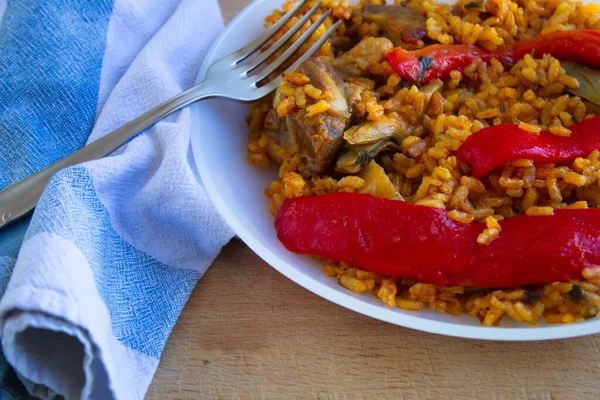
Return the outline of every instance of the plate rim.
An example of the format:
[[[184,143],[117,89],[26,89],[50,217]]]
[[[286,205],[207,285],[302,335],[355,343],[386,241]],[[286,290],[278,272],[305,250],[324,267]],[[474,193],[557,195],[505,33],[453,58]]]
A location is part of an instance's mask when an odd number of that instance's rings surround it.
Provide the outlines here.
[[[357,298],[353,294],[335,290],[301,273],[294,267],[277,256],[263,244],[254,238],[251,232],[239,223],[233,212],[219,192],[216,182],[212,178],[208,168],[204,166],[202,154],[202,132],[197,132],[200,125],[199,111],[202,103],[194,103],[191,108],[192,116],[190,138],[194,162],[209,198],[221,216],[241,240],[256,254],[271,267],[305,289],[339,306],[366,316],[395,325],[420,331],[451,337],[489,341],[539,341],[575,338],[600,332],[600,322],[595,324],[582,321],[572,324],[551,326],[493,327],[463,325],[451,322],[431,320],[418,316],[399,313],[377,313],[385,305],[371,304]],[[229,27],[239,23],[261,6],[262,0],[253,0],[230,21],[214,42],[201,65],[195,84],[200,83],[209,65],[215,61],[220,47],[227,37]]]

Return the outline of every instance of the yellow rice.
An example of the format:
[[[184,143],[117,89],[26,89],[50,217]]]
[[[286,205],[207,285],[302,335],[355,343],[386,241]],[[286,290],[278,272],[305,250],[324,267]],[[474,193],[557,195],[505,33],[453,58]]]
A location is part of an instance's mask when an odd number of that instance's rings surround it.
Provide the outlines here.
[[[481,223],[487,225],[477,240],[483,246],[503,234],[497,221],[521,214],[535,216],[552,214],[554,209],[597,207],[600,203],[600,151],[595,151],[566,165],[536,165],[530,160],[517,160],[480,181],[470,176],[470,167],[456,159],[456,151],[471,134],[485,127],[512,122],[535,134],[546,128],[556,135],[569,136],[571,124],[595,115],[581,98],[565,93],[565,88],[576,88],[579,83],[561,68],[560,61],[548,55],[537,58],[528,55],[508,69],[497,60],[486,63],[476,61],[462,72],[454,71],[443,81],[443,91],[430,96],[415,85],[405,85],[385,61],[367,66],[371,74],[382,78],[382,86],[364,90],[355,105],[356,114],[374,122],[382,117],[403,118],[414,128],[401,144],[402,152],[381,156],[378,160],[393,190],[407,202],[448,210],[449,218],[462,223]],[[440,287],[408,280],[388,278],[341,263],[325,260],[324,273],[337,279],[342,286],[357,293],[371,292],[388,306],[417,311],[424,307],[455,315],[467,313],[478,318],[485,325],[497,325],[504,316],[523,323],[536,324],[544,317],[548,323],[568,323],[595,316],[600,306],[600,267],[587,268],[584,272],[585,282],[554,283],[534,288],[517,288],[494,291],[473,290],[461,287]],[[471,7],[472,1],[460,0],[457,7],[428,0],[410,0],[407,5],[427,15],[427,37],[437,42],[475,44],[491,49],[542,33],[586,28],[600,29],[600,8],[596,5],[585,5],[578,1],[542,0],[491,0],[479,2],[482,7]],[[276,145],[264,131],[264,117],[273,106],[281,117],[300,107],[312,116],[329,111],[329,94],[316,89],[304,74],[294,73],[285,76],[277,94],[253,105],[247,119],[249,129],[248,162],[263,167],[273,163],[279,165],[279,176],[265,192],[270,201],[270,209],[274,216],[286,199],[310,195],[371,190],[371,194],[383,196],[381,186],[373,185],[374,174],[357,174],[334,178],[330,176],[303,176],[298,172],[299,158]],[[359,37],[380,36],[377,26],[363,21],[352,12],[347,0],[324,0],[321,12],[331,8],[332,14],[304,47],[306,49],[338,19],[346,21],[339,28],[337,40],[351,32]],[[294,5],[295,1],[287,1],[281,10],[275,10],[265,21],[269,27]],[[317,55],[330,60],[334,56],[332,44],[328,42]],[[462,84],[466,79],[475,84],[466,89]],[[588,302],[579,301],[575,294],[587,296]],[[305,11],[317,3],[312,0],[305,5]],[[380,4],[384,1],[373,0],[360,2]],[[296,22],[294,17],[287,28]]]

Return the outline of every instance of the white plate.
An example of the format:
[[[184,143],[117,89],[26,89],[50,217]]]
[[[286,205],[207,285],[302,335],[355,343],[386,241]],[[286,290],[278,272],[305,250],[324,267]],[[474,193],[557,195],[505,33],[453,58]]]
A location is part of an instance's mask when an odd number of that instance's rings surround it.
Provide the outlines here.
[[[276,168],[264,170],[246,163],[248,134],[245,122],[248,106],[220,100],[207,100],[192,107],[193,119],[192,146],[196,163],[201,177],[211,199],[223,217],[242,240],[260,257],[288,278],[325,299],[362,314],[397,325],[428,332],[458,337],[488,340],[544,340],[574,337],[600,332],[600,318],[568,325],[547,325],[543,322],[535,328],[515,323],[506,318],[502,320],[501,327],[482,327],[476,318],[466,315],[456,317],[426,309],[416,312],[387,307],[372,295],[357,295],[339,286],[336,280],[323,274],[321,264],[308,257],[296,255],[289,252],[278,242],[264,191],[277,176]],[[283,0],[255,0],[238,15],[215,43],[204,63],[199,75],[203,77],[207,66],[219,58],[243,46],[262,31],[264,18],[274,9],[281,7]]]

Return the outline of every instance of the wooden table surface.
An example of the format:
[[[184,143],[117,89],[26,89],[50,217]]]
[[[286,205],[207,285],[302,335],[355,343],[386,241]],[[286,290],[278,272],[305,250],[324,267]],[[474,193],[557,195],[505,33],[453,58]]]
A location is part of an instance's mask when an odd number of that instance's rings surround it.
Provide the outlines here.
[[[600,399],[600,335],[550,342],[486,342],[445,337],[402,328],[374,320],[339,307],[307,291],[276,272],[238,240],[229,244],[196,287],[169,339],[147,396],[148,399],[285,399],[289,398],[348,399],[392,398],[397,399]],[[220,0],[226,20],[230,20],[250,0]]]

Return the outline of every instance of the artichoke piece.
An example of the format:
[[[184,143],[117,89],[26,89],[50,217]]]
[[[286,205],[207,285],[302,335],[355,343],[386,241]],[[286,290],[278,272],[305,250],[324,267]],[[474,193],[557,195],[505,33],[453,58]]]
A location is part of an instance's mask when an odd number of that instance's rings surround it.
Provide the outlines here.
[[[574,62],[565,61],[561,61],[561,65],[568,75],[578,80],[579,84],[579,88],[568,88],[569,92],[581,97],[595,104],[600,106],[600,70],[590,68]]]
[[[387,150],[401,151],[400,146],[389,140],[385,140],[374,143],[361,145],[347,146],[342,154],[338,159],[336,165],[335,170],[342,173],[351,174],[357,173],[371,161],[380,153]]]
[[[429,109],[433,95],[437,92],[441,92],[443,88],[443,80],[437,79],[420,88],[420,91],[425,94],[425,109]]]
[[[389,199],[404,201],[404,199],[393,184],[389,177],[386,174],[383,168],[372,159],[365,168],[362,169],[358,175],[360,177],[365,181],[365,186],[361,188],[360,192],[373,195],[374,197]]]
[[[402,134],[407,131],[408,125],[406,121],[402,119],[394,119],[383,115],[378,121],[369,121],[362,125],[353,127],[344,132],[344,139],[352,145],[358,145],[370,143],[393,138],[397,139],[399,141],[403,139]]]
[[[420,89],[426,96],[428,102],[433,94],[437,92],[441,92],[443,87],[443,81],[440,79],[436,79],[425,85]]]

